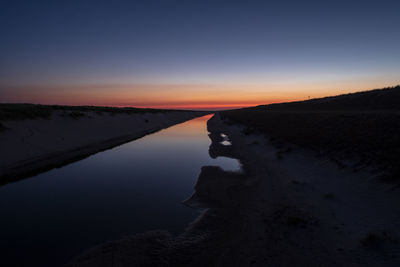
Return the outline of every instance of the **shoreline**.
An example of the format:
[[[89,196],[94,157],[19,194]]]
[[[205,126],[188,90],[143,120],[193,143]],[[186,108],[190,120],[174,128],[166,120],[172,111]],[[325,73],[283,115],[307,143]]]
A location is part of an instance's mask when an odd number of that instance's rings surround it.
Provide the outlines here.
[[[281,266],[400,266],[400,233],[396,224],[400,210],[395,204],[400,198],[392,186],[378,181],[374,176],[367,172],[354,173],[349,168],[341,169],[334,163],[322,158],[317,158],[309,151],[295,147],[287,153],[279,153],[281,148],[277,148],[261,135],[243,133],[244,126],[236,124],[225,124],[217,114],[207,122],[211,143],[209,152],[212,157],[225,156],[236,158],[243,164],[242,172],[229,172],[215,166],[204,166],[198,178],[194,194],[183,204],[196,208],[207,208],[182,234],[175,236],[161,230],[150,231],[103,244],[85,252],[65,266],[89,267],[124,266],[146,266],[150,263],[154,266],[238,266],[242,267]],[[231,147],[220,144],[221,133],[227,135],[232,143]]]
[[[182,123],[188,120],[208,114],[205,112],[168,112],[161,114],[152,114],[114,115],[106,117],[108,115],[87,114],[87,118],[73,119],[60,118],[60,114],[56,114],[51,120],[38,120],[6,121],[2,123],[7,126],[7,130],[0,132],[0,144],[11,148],[16,151],[14,157],[8,160],[7,164],[0,165],[0,186],[27,178],[55,168],[59,168],[66,165],[83,159],[92,155],[140,138],[177,124]],[[57,127],[63,127],[63,123],[67,120],[72,126],[68,128],[76,133],[71,133],[66,131],[57,131]],[[18,151],[23,151],[28,147],[33,147],[31,155],[18,154]],[[27,138],[18,137],[19,132],[28,131],[29,127],[30,134]],[[81,140],[80,136],[76,134],[81,128],[85,133],[88,138]],[[32,136],[33,132],[47,132],[35,140]],[[88,121],[93,124],[93,120],[97,120],[92,130],[87,128]],[[40,127],[29,125],[26,129],[24,124],[35,124],[36,121],[40,121]],[[118,121],[111,128],[108,124],[110,120]],[[12,150],[3,149],[4,159],[7,158],[6,152]],[[46,149],[35,149],[46,144]],[[67,143],[65,145],[59,144],[61,140]],[[60,138],[59,136],[60,132],[64,135]]]

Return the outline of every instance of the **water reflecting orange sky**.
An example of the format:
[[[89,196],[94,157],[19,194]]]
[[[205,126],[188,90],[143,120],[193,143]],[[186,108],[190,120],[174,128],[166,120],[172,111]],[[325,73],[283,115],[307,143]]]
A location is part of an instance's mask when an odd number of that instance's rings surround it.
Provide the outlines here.
[[[239,170],[240,166],[237,160],[223,157],[211,158],[208,151],[211,142],[207,134],[206,121],[213,115],[207,115],[168,128],[114,148],[96,154],[60,168],[54,169],[27,179],[0,187],[0,209],[1,213],[0,228],[0,251],[2,251],[2,266],[14,266],[47,267],[60,266],[85,249],[108,240],[115,240],[127,235],[158,229],[166,229],[175,234],[181,233],[200,213],[182,204],[183,201],[191,196],[202,166],[219,166],[226,170]]]
[[[189,122],[176,125],[172,127],[167,130],[163,131],[163,137],[179,138],[183,137],[188,138],[192,138],[195,136],[199,136],[198,132],[204,132],[204,130],[206,123],[213,115],[214,114],[209,114],[211,115],[208,115],[191,120]]]

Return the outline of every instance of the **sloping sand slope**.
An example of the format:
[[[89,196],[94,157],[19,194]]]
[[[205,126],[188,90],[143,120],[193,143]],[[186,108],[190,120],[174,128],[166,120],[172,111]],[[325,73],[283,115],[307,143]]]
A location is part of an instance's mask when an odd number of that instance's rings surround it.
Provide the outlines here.
[[[254,185],[249,188],[251,194],[245,197],[241,212],[245,223],[232,240],[236,240],[235,245],[226,250],[222,266],[281,266],[400,266],[400,233],[399,229],[400,215],[400,197],[394,186],[380,182],[370,173],[361,171],[356,173],[349,169],[339,168],[335,163],[323,158],[317,158],[309,151],[286,145],[280,148],[273,147],[262,135],[246,135],[240,125],[226,125],[216,115],[209,123],[209,130],[217,134],[221,132],[229,136],[232,141],[231,151],[225,151],[226,147],[214,148],[216,156],[221,153],[239,158],[243,164],[248,179],[254,181]]]
[[[86,112],[85,115],[77,118],[66,116],[62,111],[54,112],[50,119],[7,120],[1,123],[7,128],[0,132],[0,185],[9,182],[76,160],[89,155],[135,139],[145,135],[205,114],[204,112],[166,112],[138,114],[117,114],[105,113],[101,115],[94,112]]]

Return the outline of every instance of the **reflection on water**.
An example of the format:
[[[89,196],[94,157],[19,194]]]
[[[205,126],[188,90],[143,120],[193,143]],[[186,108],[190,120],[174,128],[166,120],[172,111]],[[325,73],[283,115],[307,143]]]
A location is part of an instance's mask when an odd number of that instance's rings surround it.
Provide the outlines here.
[[[230,141],[226,140],[225,140],[220,143],[223,145],[228,146],[232,145]]]
[[[191,194],[202,165],[218,165],[227,170],[239,170],[239,164],[235,159],[223,158],[211,159],[208,154],[210,141],[207,135],[206,122],[212,115],[208,115],[170,128],[90,157],[59,169],[55,169],[26,180],[0,187],[0,246],[2,257],[2,266],[59,266],[84,249],[105,241],[119,238],[125,235],[156,229],[166,229],[174,233],[180,232],[199,214],[195,211],[180,203]]]
[[[232,144],[229,138],[226,134],[221,133],[220,136],[222,137],[223,141],[220,142],[222,145],[227,146],[233,145]]]

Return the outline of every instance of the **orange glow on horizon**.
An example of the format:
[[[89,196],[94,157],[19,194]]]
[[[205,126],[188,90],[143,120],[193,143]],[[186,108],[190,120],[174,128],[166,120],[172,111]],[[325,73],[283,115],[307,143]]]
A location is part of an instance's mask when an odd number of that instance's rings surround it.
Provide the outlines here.
[[[187,104],[181,103],[183,104],[167,105],[169,104],[161,105],[160,104],[154,105],[148,104],[144,105],[140,104],[136,105],[132,105],[132,106],[142,108],[148,108],[169,109],[174,109],[195,110],[211,110],[209,111],[218,110],[222,110],[235,109],[254,106],[267,104],[271,104],[264,101],[263,103],[263,101],[259,103],[235,103],[227,104],[221,103],[211,104],[205,105],[207,104]],[[113,105],[111,106],[120,107],[125,107],[128,105]],[[283,101],[276,101],[279,102],[285,102]]]
[[[215,111],[220,110],[224,110],[235,109],[281,102],[294,101],[298,99],[283,99],[271,101],[264,101],[260,100],[256,101],[240,102],[218,101],[210,101],[209,103],[206,101],[201,101],[197,102],[193,101],[183,102],[170,102],[169,104],[167,100],[165,103],[128,103],[115,103],[107,101],[89,101],[86,99],[77,99],[60,101],[44,98],[39,99],[32,99],[29,101],[8,101],[8,103],[28,103],[48,105],[58,105],[81,106],[99,106],[122,107],[150,108],[158,109],[195,110]]]
[[[274,103],[296,101],[372,89],[393,86],[393,84],[383,84],[379,81],[371,82],[367,85],[365,80],[363,83],[348,83],[346,86],[340,83],[320,84],[293,84],[288,82],[287,84],[265,85],[260,84],[236,85],[180,84],[176,85],[168,84],[120,85],[116,84],[84,85],[56,85],[36,86],[32,85],[10,86],[0,86],[1,103],[27,103],[59,105],[76,105],[127,107],[170,109],[216,110],[233,109]],[[351,90],[344,88],[352,86]]]

